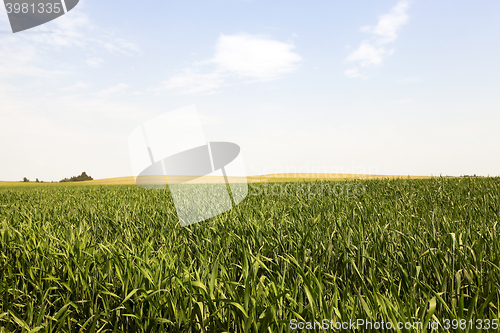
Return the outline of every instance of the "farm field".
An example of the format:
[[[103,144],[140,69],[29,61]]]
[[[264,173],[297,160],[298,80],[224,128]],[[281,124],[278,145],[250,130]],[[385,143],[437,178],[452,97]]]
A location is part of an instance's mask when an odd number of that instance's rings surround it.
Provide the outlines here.
[[[0,187],[0,332],[295,332],[290,323],[327,321],[332,324],[360,320],[390,323],[440,322],[466,319],[466,328],[455,327],[394,329],[387,332],[476,332],[467,325],[488,319],[491,333],[494,320],[500,318],[500,178],[432,178],[428,179],[384,179],[287,183],[250,183],[248,197],[234,209],[207,221],[180,228],[169,190],[148,191],[131,185],[91,186],[44,184]],[[358,329],[362,332],[379,332],[383,329]],[[349,192],[347,185],[358,190]]]
[[[428,176],[414,176],[392,175],[375,175],[353,174],[336,174],[314,173],[304,173],[296,174],[290,173],[286,174],[274,174],[246,177],[248,183],[275,182],[313,181],[317,180],[321,181],[322,180],[326,181],[333,180],[355,180],[378,179],[428,179],[433,178]],[[135,185],[136,183],[134,177],[117,177],[115,178],[99,179],[88,181],[57,183],[47,182],[44,183],[28,182],[0,181],[0,187],[29,186],[37,186],[41,185],[46,186],[64,185],[68,186],[107,185]],[[235,178],[242,179],[242,177],[228,177],[231,178]],[[216,179],[221,177],[211,177]],[[165,177],[165,181],[167,181],[167,177]]]

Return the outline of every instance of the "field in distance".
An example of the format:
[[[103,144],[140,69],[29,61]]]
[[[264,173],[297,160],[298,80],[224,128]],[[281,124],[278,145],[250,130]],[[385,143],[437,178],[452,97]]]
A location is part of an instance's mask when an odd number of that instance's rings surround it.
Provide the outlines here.
[[[251,176],[247,177],[247,182],[251,183],[274,182],[293,182],[297,181],[334,180],[351,180],[358,179],[362,180],[375,179],[429,179],[433,176],[376,175],[356,174],[322,173],[287,173],[283,174],[272,174],[256,176]],[[32,186],[36,185],[47,186],[66,185],[64,186],[87,185],[136,185],[134,177],[118,177],[116,178],[111,178],[86,181],[58,183],[60,182],[42,182],[0,181],[0,187],[23,186]],[[224,177],[204,176],[190,181],[192,183],[219,183],[224,182]],[[236,183],[243,182],[244,177],[228,177],[230,182]],[[176,176],[173,183],[181,182],[189,178]],[[170,184],[172,180],[170,176]]]

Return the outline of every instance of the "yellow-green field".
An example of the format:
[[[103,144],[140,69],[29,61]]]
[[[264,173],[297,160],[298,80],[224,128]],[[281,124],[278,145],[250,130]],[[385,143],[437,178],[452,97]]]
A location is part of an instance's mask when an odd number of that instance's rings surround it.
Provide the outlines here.
[[[353,174],[328,173],[286,173],[282,174],[273,174],[258,176],[254,176],[248,177],[250,182],[279,182],[302,181],[331,180],[337,181],[340,180],[359,180],[382,179],[429,179],[433,177],[427,176],[382,175]]]
[[[250,176],[246,178],[249,183],[272,182],[280,182],[326,180],[333,180],[337,181],[344,180],[352,180],[389,179],[429,179],[433,177],[429,176],[415,176],[393,175],[376,175],[354,174],[303,173],[297,174],[288,173],[284,174],[273,174],[257,176]],[[0,181],[0,187],[25,186],[35,186],[33,185],[47,186],[66,185],[64,186],[85,185],[136,185],[134,177],[117,177],[115,178],[100,179],[91,181],[73,182],[69,182],[61,183],[57,182],[53,183],[49,182],[38,183],[33,181],[29,182]],[[212,177],[216,183],[221,181],[217,177]]]

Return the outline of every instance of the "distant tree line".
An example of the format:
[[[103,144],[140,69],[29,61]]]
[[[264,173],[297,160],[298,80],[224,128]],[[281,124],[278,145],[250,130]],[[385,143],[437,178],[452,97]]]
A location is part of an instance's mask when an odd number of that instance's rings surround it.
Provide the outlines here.
[[[93,180],[93,178],[92,177],[87,175],[86,172],[82,172],[82,174],[78,176],[74,176],[68,179],[69,178],[65,178],[61,180],[59,181],[61,182],[71,182],[84,181]]]
[[[23,182],[30,182],[30,180],[25,177],[23,178]],[[37,177],[36,180],[37,183],[40,182]],[[43,179],[41,182],[43,183]]]
[[[83,181],[92,180],[94,179],[90,176],[85,173],[87,172],[82,172],[82,174],[78,176],[74,176],[68,179],[69,178],[65,178],[59,181],[60,182],[72,182]],[[23,177],[23,182],[30,182],[30,181],[27,177]],[[39,182],[43,183],[45,181],[39,181],[39,179],[37,177],[36,180],[37,184]]]

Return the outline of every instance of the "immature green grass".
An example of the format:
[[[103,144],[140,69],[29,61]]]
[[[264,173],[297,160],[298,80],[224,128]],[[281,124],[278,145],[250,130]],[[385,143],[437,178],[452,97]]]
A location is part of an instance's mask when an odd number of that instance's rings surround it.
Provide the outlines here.
[[[235,209],[210,220],[184,228],[179,226],[170,194],[167,190],[151,191],[132,186],[70,186],[1,188],[0,193],[0,332],[290,332],[290,319],[309,322],[322,320],[345,321],[363,318],[375,321],[410,322],[451,319],[500,319],[500,178],[454,179],[437,178],[428,180],[370,180],[353,182],[367,186],[364,196],[310,195],[290,190],[287,195],[264,195],[265,184],[252,184],[249,196]],[[459,328],[439,331],[461,332],[474,330]]]

